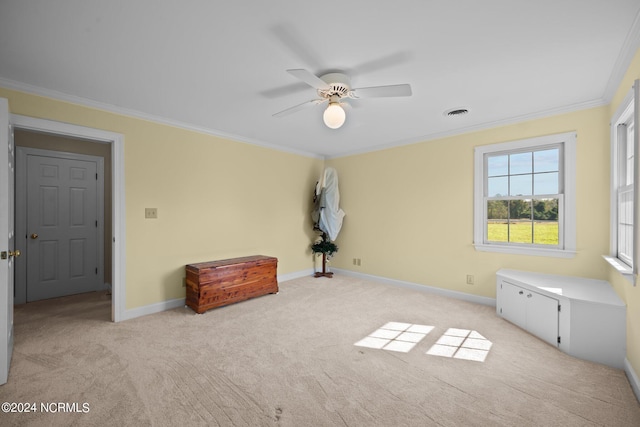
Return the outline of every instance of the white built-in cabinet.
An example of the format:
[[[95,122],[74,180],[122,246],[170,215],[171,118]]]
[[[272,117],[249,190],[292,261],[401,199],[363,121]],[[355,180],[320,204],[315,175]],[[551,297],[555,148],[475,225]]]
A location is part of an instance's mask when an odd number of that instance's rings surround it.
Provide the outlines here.
[[[502,269],[497,272],[496,312],[500,316],[561,350],[573,356],[623,369],[626,350],[626,307],[607,281]]]

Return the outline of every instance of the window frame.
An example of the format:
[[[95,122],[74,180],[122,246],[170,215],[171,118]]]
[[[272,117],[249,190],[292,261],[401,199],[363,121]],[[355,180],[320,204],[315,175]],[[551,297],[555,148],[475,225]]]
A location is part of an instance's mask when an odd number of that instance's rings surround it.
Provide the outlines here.
[[[576,138],[576,132],[568,132],[558,134],[529,138],[475,147],[474,152],[475,161],[474,176],[474,245],[476,250],[490,252],[569,258],[574,257],[576,252],[576,231],[575,224],[576,206],[575,202]],[[485,159],[487,155],[496,154],[509,154],[526,151],[534,151],[556,145],[562,146],[560,160],[560,193],[558,211],[559,245],[550,245],[515,243],[487,242],[487,216],[485,198],[487,165]]]
[[[637,225],[639,216],[638,207],[640,200],[638,200],[638,189],[637,185],[640,172],[639,168],[638,147],[639,134],[638,129],[638,93],[639,83],[636,79],[633,87],[627,94],[612,117],[610,124],[611,130],[610,145],[611,149],[610,226],[610,254],[604,258],[621,274],[631,283],[635,285],[638,267],[638,230]],[[622,173],[628,174],[628,162],[623,157],[621,145],[623,139],[626,148],[631,143],[634,151],[633,166],[633,184],[627,187],[633,188],[633,216],[632,249],[631,259],[619,256],[619,236],[618,232],[619,214],[619,204],[618,199],[621,188]],[[628,136],[628,126],[633,121],[634,133],[633,140],[629,141]],[[623,135],[620,126],[626,126]]]

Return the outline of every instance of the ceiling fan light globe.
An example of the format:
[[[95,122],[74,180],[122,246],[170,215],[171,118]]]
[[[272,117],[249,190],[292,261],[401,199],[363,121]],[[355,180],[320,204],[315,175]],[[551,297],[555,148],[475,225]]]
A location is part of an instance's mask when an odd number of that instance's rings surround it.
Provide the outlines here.
[[[344,123],[346,118],[346,114],[343,108],[339,104],[335,103],[330,103],[326,109],[323,114],[323,120],[326,126],[332,129],[337,129],[341,127]]]

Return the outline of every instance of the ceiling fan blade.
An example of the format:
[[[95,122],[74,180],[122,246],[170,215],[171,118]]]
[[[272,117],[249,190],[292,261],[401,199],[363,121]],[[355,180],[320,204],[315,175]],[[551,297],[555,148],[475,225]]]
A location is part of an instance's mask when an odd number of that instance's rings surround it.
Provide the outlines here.
[[[310,72],[305,69],[288,69],[287,72],[316,89],[326,90],[330,88],[328,84],[324,81]]]
[[[282,117],[291,114],[308,107],[322,103],[326,101],[326,99],[314,99],[294,106],[273,114],[273,117]]]
[[[411,86],[408,84],[400,84],[398,85],[394,85],[370,87],[353,89],[351,92],[354,98],[362,98],[385,97],[395,97],[410,96],[412,95]]]

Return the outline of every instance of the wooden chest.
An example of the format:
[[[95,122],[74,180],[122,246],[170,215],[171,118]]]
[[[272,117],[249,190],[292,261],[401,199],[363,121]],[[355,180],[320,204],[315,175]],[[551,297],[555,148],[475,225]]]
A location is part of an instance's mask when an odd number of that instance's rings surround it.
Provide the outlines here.
[[[196,313],[203,313],[209,309],[222,306],[267,294],[278,293],[277,272],[277,258],[259,255],[246,257],[191,264],[186,266],[186,305],[193,309]]]

